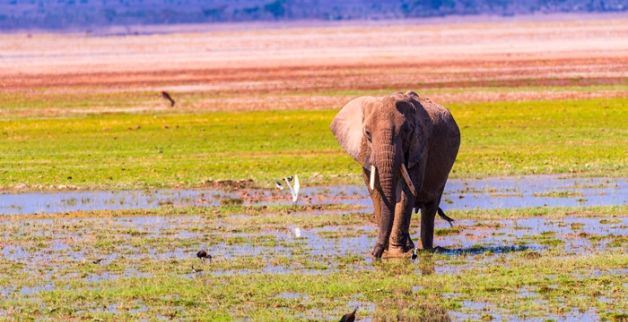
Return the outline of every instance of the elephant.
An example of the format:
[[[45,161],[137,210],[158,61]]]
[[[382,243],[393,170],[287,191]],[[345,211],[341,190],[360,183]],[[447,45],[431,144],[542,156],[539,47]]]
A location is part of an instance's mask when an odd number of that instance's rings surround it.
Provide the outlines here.
[[[414,92],[399,92],[383,97],[364,96],[352,99],[341,109],[332,121],[330,128],[339,143],[348,154],[362,166],[362,175],[373,203],[375,221],[378,226],[377,241],[371,253],[375,258],[388,257],[404,257],[415,248],[409,233],[412,213],[421,210],[421,241],[423,249],[433,249],[434,222],[436,213],[451,223],[454,219],[448,218],[439,206],[445,185],[452,167],[457,156],[460,144],[460,131],[451,113],[445,108]]]

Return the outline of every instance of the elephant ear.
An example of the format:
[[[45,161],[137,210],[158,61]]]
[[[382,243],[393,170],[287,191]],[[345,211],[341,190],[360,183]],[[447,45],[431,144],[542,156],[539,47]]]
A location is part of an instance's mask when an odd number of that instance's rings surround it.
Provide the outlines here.
[[[411,100],[412,104],[414,107],[413,134],[413,138],[410,142],[409,146],[407,163],[409,169],[421,164],[426,160],[428,133],[427,124],[429,124],[429,116],[422,105],[418,100],[418,96],[413,92],[409,92],[414,94]]]
[[[353,100],[346,104],[338,113],[333,120],[330,127],[336,138],[345,151],[357,161],[364,165],[364,156],[361,155],[363,142],[363,130],[364,108],[369,99],[368,97],[361,97]]]

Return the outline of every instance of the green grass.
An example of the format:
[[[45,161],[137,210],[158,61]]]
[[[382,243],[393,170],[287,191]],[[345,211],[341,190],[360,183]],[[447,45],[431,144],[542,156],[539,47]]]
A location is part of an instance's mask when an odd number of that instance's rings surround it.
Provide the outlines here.
[[[93,93],[88,87],[82,92],[67,93],[62,91],[58,92],[49,92],[44,88],[40,89],[36,89],[26,92],[10,92],[0,93],[0,110],[11,112],[23,110],[33,112],[40,110],[51,109],[72,110],[105,108],[108,107],[119,107],[126,108],[146,104],[156,104],[161,103],[159,93],[141,92],[129,92]]]
[[[19,317],[47,316],[57,319],[79,318],[138,319],[159,315],[181,319],[226,320],[250,318],[254,320],[292,320],[337,318],[352,309],[350,302],[373,303],[376,311],[369,314],[364,306],[358,316],[372,315],[379,319],[397,315],[409,320],[433,318],[435,314],[446,315],[448,310],[465,311],[465,301],[488,303],[489,311],[497,315],[505,311],[519,317],[559,316],[570,313],[564,309],[585,312],[593,306],[604,319],[620,316],[625,308],[621,296],[625,294],[621,275],[605,274],[595,277],[578,277],[592,273],[599,269],[619,269],[628,264],[626,257],[619,254],[609,254],[575,258],[556,259],[545,257],[531,260],[517,256],[494,268],[480,267],[455,275],[428,275],[414,274],[410,265],[383,264],[373,272],[351,273],[345,272],[323,275],[284,274],[280,275],[258,274],[217,278],[205,275],[188,278],[165,272],[149,278],[125,278],[96,284],[81,282],[72,282],[71,289],[42,292],[37,303],[26,300],[5,303],[5,307],[20,306]],[[519,289],[529,289],[538,294],[530,298],[520,299]],[[282,299],[279,295],[286,292],[301,294],[295,299]],[[610,299],[609,304],[598,300],[601,296]],[[557,276],[555,281],[546,280],[551,275]],[[412,292],[413,285],[419,287],[419,292]],[[116,311],[107,311],[114,304]],[[452,298],[447,298],[451,293],[458,294]],[[145,311],[136,309],[145,306]],[[44,312],[39,308],[41,302]]]
[[[305,184],[358,183],[360,168],[340,148],[327,127],[337,110],[313,111],[222,112],[193,114],[108,114],[60,118],[0,120],[0,187],[7,189],[56,189],[66,187],[120,189],[124,188],[201,186],[208,180],[231,179],[254,179],[259,186],[270,186],[274,178],[297,173]],[[572,173],[582,176],[628,176],[628,129],[625,124],[628,113],[628,98],[614,98],[566,101],[549,101],[454,104],[449,106],[462,131],[462,146],[451,177],[477,177],[505,175]]]
[[[70,88],[66,91],[52,89],[44,87],[36,88],[27,91],[15,92],[0,92],[0,110],[9,113],[0,113],[4,118],[10,117],[11,112],[22,111],[28,111],[34,114],[45,114],[44,110],[54,109],[59,111],[70,110],[77,112],[84,110],[92,110],[96,112],[101,108],[128,108],[142,106],[168,106],[158,92],[152,91],[108,91],[95,87]],[[603,85],[571,86],[526,86],[506,87],[498,85],[494,86],[474,87],[450,87],[426,88],[420,91],[421,95],[482,93],[504,93],[577,92],[598,92],[621,93],[626,91],[626,84]],[[386,95],[399,90],[398,88],[389,87],[377,89],[350,89],[286,90],[276,93],[255,93],[256,97],[262,99],[266,97],[289,96],[324,96],[328,97],[341,96]],[[232,92],[185,92],[175,93],[179,105],[191,107],[198,106],[206,99],[231,98],[239,94],[233,90]]]

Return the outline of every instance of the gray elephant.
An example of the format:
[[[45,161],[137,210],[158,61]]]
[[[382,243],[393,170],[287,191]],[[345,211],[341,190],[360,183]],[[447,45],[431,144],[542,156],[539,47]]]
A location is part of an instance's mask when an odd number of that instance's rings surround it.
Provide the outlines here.
[[[410,220],[413,211],[421,210],[421,242],[424,249],[433,248],[434,220],[437,213],[451,223],[452,219],[446,216],[439,206],[446,182],[457,155],[460,143],[460,131],[450,112],[441,106],[412,92],[404,93],[399,92],[386,97],[361,97],[353,99],[342,108],[331,123],[331,129],[340,144],[363,168],[363,175],[373,202],[375,219],[379,226],[377,241],[372,253],[375,258],[405,256],[415,247],[409,235]]]

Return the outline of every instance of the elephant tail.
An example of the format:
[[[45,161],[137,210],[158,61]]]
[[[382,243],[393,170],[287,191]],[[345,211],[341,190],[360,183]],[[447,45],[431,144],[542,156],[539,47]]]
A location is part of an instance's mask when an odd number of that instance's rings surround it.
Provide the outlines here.
[[[449,223],[451,227],[453,227],[453,223],[455,220],[447,216],[443,210],[439,207],[438,209],[438,213],[441,218],[445,220]]]

